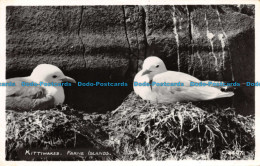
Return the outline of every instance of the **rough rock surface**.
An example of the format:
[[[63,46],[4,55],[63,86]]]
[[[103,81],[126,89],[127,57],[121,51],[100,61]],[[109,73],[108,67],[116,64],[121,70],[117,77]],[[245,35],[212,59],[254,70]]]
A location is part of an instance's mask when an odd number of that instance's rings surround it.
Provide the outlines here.
[[[152,55],[161,57],[169,70],[178,70],[195,76],[203,80],[218,80],[244,82],[248,81],[255,82],[254,71],[254,43],[255,39],[254,28],[254,6],[243,5],[237,6],[232,5],[210,6],[187,6],[82,6],[72,7],[64,6],[54,7],[44,6],[32,7],[23,7],[13,6],[7,7],[7,53],[7,77],[23,76],[28,75],[37,64],[44,63],[50,63],[58,66],[68,75],[73,77],[77,80],[83,82],[93,81],[128,82],[129,87],[100,87],[82,87],[74,86],[66,89],[67,98],[66,102],[71,105],[91,112],[95,111],[102,112],[116,108],[132,89],[131,83],[136,72],[140,69],[143,59]],[[254,87],[238,89],[234,101],[234,105],[240,114],[254,114]]]

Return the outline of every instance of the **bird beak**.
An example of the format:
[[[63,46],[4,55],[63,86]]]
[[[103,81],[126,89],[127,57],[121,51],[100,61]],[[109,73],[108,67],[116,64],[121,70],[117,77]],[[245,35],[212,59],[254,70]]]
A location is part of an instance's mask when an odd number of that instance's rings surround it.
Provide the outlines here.
[[[73,78],[66,76],[60,80],[62,80],[62,82],[67,82],[76,83],[76,82]]]
[[[148,74],[152,71],[148,70],[145,70],[142,74],[143,75]]]

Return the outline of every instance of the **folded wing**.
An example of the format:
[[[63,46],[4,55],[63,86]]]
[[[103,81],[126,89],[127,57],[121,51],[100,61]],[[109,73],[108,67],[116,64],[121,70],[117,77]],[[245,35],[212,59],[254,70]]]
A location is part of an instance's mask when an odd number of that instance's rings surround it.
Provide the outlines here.
[[[54,97],[47,94],[46,90],[42,87],[38,86],[23,86],[21,85],[22,81],[28,82],[28,80],[21,78],[14,78],[12,79],[8,79],[7,82],[14,82],[16,86],[7,86],[6,91],[6,109],[20,111],[25,111],[41,109],[48,109],[54,107]]]
[[[169,71],[159,74],[157,74],[153,79],[154,82],[159,83],[176,83],[180,82],[183,83],[183,86],[153,86],[153,91],[159,94],[159,95],[162,99],[160,100],[167,100],[166,102],[187,101],[195,101],[206,100],[210,100],[218,98],[229,97],[234,95],[233,92],[223,92],[219,89],[214,87],[204,86],[190,86],[190,82],[195,82],[199,83],[201,81],[200,80],[190,75],[180,72]]]

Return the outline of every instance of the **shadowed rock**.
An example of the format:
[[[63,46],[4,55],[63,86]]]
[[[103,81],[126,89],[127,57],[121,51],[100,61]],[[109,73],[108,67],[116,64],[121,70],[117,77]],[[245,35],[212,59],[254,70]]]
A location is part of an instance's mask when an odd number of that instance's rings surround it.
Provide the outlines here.
[[[207,5],[187,6],[79,6],[75,7],[62,6],[52,7],[48,6],[30,7],[19,7],[11,6],[7,7],[7,78],[27,75],[39,63],[50,63],[56,65],[70,75],[74,74],[75,79],[83,82],[94,81],[103,81],[107,82],[124,81],[131,85],[134,76],[147,56],[158,56],[164,60],[169,70],[178,70],[193,75],[202,80],[217,80],[242,82],[247,81],[254,81],[254,5],[243,5],[239,6],[233,5]],[[110,88],[84,88],[75,86],[65,93],[69,94],[66,102],[89,112],[95,111],[102,112],[115,109],[132,89],[132,87]],[[245,100],[236,98],[234,104],[243,114],[254,114],[254,87],[249,90],[243,90],[237,94]],[[97,99],[101,104],[96,104]]]

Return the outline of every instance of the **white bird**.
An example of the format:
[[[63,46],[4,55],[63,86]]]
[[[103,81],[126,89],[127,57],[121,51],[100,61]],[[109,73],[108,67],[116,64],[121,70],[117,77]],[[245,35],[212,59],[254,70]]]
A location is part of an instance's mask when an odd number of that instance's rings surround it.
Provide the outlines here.
[[[20,111],[24,111],[53,108],[56,105],[61,104],[65,101],[65,96],[64,91],[62,86],[54,86],[64,82],[68,82],[77,83],[74,79],[64,75],[62,71],[57,67],[53,65],[47,64],[39,64],[33,71],[30,76],[26,77],[19,77],[7,79],[7,83],[15,83],[15,86],[7,86],[6,93],[6,109]],[[33,85],[29,86],[24,86],[24,83],[35,83],[40,84],[42,81],[42,85],[34,86]],[[50,86],[45,86],[49,83]]]
[[[232,92],[222,92],[219,87],[205,86],[191,86],[190,83],[192,82],[196,83],[200,83],[200,80],[190,75],[185,73],[172,71],[168,71],[164,63],[161,59],[157,57],[152,56],[147,58],[146,58],[143,64],[142,70],[137,73],[134,79],[134,86],[133,86],[135,93],[141,97],[142,99],[147,100],[158,103],[169,103],[187,101],[195,101],[210,100],[219,98],[230,97],[235,94]],[[183,86],[164,86],[168,83],[183,83]],[[149,86],[143,86],[144,84]],[[162,86],[157,85],[161,84]],[[150,83],[150,85],[146,83]]]

